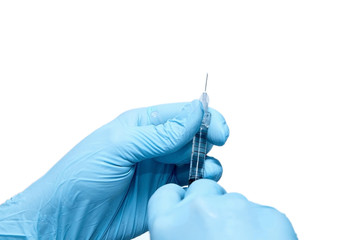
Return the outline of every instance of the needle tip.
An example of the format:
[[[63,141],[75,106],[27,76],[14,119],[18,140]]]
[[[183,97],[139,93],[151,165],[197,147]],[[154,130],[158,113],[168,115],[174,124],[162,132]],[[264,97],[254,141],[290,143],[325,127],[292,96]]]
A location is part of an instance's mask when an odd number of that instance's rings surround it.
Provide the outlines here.
[[[206,76],[205,89],[205,93],[207,89],[208,73],[207,72]]]

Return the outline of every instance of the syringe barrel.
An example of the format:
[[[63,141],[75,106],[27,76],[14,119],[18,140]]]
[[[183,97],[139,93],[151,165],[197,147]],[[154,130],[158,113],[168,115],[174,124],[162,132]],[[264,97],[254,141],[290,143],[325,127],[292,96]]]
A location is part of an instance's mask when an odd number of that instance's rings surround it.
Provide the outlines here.
[[[206,158],[207,142],[207,135],[210,124],[211,119],[211,115],[208,108],[209,98],[206,92],[205,92],[200,96],[200,100],[203,106],[204,113],[201,125],[199,131],[195,135],[193,139],[191,159],[190,161],[189,180],[189,186],[193,182],[204,177],[204,163]]]
[[[195,135],[193,139],[192,150],[191,158],[190,162],[189,181],[189,185],[194,181],[201,179],[204,177],[204,163],[206,158],[207,142],[207,136],[209,124],[210,124],[211,114],[207,112],[207,113],[204,114],[203,120],[201,126],[199,130]]]

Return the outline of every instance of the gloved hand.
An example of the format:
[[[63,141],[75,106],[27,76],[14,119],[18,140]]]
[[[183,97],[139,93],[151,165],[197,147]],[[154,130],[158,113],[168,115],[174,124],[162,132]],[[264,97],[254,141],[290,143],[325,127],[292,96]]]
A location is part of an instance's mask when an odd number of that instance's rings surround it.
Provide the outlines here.
[[[133,110],[124,113],[109,123],[100,128],[84,139],[68,153],[45,175],[24,191],[0,206],[0,239],[68,239],[72,240],[89,239],[130,239],[147,231],[147,206],[150,196],[161,186],[167,183],[187,184],[192,138],[198,130],[202,120],[203,112],[200,102],[196,100],[188,104],[183,103],[163,105]],[[208,133],[209,144],[223,145],[227,139],[229,131],[224,119],[216,110],[211,110],[212,118]],[[216,180],[220,178],[222,171],[220,163],[215,158],[208,158],[205,163],[205,177]]]
[[[169,184],[162,187],[156,191],[149,201],[148,210],[148,221],[150,234],[152,240],[197,240],[201,239],[214,240],[297,240],[297,237],[290,222],[285,215],[273,208],[256,204],[249,201],[242,195],[237,193],[227,193],[222,187],[212,180],[202,179],[191,184],[189,188],[185,190],[179,186],[174,184]]]

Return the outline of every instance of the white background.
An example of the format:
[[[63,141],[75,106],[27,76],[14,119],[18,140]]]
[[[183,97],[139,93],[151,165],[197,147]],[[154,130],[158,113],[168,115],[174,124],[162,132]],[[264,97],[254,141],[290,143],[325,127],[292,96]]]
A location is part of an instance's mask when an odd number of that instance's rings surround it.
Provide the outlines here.
[[[230,191],[240,192],[252,201],[276,207],[290,218],[300,239],[360,239],[359,226],[359,211],[360,107],[360,13],[359,1],[340,0],[264,1],[42,1],[0,1],[0,203],[21,191],[41,176],[72,147],[96,128],[109,121],[125,110],[157,104],[192,100],[202,93],[206,72],[209,73],[208,91],[211,105],[224,115],[230,127],[230,138],[224,147],[214,149],[211,154],[223,162],[224,174],[220,184]]]

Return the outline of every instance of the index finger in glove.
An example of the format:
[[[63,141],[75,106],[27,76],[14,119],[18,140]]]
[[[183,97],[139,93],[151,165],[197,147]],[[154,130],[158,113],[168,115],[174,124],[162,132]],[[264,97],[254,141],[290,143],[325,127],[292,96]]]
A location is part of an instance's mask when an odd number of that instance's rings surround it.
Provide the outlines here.
[[[183,102],[185,103],[177,103],[165,104],[157,105],[149,107],[136,109],[126,112],[117,118],[124,124],[130,126],[135,126],[158,125],[166,123],[167,121],[176,117],[180,113],[184,106],[189,103]],[[225,118],[216,109],[209,108],[209,112],[211,113],[211,120],[208,132],[208,141],[212,144],[220,146],[224,145],[229,135],[229,128],[226,123]]]

